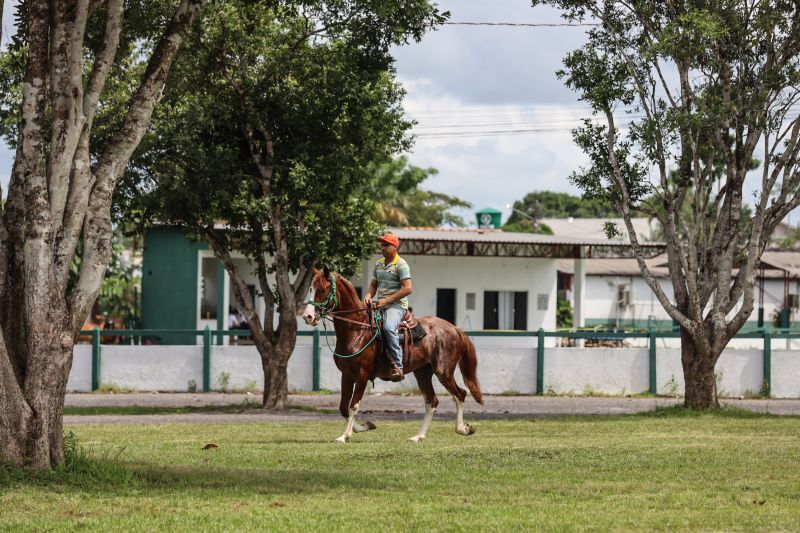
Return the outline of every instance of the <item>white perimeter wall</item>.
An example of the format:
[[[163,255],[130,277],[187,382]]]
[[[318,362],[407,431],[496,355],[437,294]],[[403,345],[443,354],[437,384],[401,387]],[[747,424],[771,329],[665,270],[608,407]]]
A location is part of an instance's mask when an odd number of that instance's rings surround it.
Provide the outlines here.
[[[649,391],[649,352],[647,348],[560,348],[546,347],[544,362],[544,392],[559,394],[634,394]],[[193,381],[199,392],[203,386],[201,346],[125,346],[103,345],[101,353],[101,384],[136,390],[187,391]],[[536,390],[536,337],[474,337],[478,356],[478,375],[483,392],[488,394],[513,393],[533,394]],[[259,356],[254,346],[213,346],[211,361],[211,387],[215,390],[251,390],[263,388],[263,378]],[[763,381],[763,357],[761,349],[729,349],[724,352],[717,365],[718,387],[722,396],[739,396],[760,391]],[[772,354],[772,396],[800,398],[800,350],[779,350],[774,340]],[[289,364],[289,391],[311,391],[313,383],[313,365],[311,337],[300,337]],[[657,387],[660,394],[682,394],[684,386],[679,349],[661,348],[657,351]],[[75,391],[91,391],[91,345],[77,345],[67,389]],[[340,376],[323,336],[321,343],[320,387],[333,391],[340,390]],[[416,391],[416,380],[410,375],[400,384],[376,381],[374,391]],[[438,392],[443,393],[444,389],[434,379]],[[459,385],[464,386],[458,374]]]

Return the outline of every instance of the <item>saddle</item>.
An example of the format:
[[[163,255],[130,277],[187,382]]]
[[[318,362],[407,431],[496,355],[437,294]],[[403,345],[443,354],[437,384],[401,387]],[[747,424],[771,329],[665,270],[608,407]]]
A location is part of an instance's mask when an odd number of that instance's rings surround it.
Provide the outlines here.
[[[423,327],[407,308],[398,328],[399,338],[405,360],[408,357],[410,348],[418,341],[425,337],[427,333]],[[391,362],[391,358],[388,353],[385,342],[383,342],[382,352]]]
[[[418,341],[425,337],[427,333],[415,317],[410,310],[406,310],[398,329],[400,337],[400,341],[404,346],[404,352],[407,348],[406,341],[410,340],[411,343]]]

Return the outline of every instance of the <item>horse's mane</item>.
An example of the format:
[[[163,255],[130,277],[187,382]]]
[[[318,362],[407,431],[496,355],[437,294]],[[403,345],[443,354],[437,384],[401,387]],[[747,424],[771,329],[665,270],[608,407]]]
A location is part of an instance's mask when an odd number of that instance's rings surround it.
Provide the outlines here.
[[[349,292],[351,296],[357,303],[360,299],[352,283],[346,278],[337,272],[332,273],[339,278],[343,282],[340,287],[346,287]]]

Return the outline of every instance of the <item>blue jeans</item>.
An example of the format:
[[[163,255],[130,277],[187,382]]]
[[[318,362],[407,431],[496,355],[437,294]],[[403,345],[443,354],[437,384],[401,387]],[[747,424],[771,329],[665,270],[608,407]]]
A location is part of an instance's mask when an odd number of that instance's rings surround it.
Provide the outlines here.
[[[392,358],[398,367],[402,370],[403,364],[402,354],[399,341],[398,328],[406,311],[399,303],[392,303],[384,308],[384,320],[383,325],[384,337],[386,341],[389,353]]]

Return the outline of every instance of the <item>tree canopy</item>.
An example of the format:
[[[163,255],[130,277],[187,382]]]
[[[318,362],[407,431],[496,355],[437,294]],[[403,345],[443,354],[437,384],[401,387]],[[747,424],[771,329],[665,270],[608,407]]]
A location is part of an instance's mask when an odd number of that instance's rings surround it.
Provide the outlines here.
[[[800,203],[800,119],[795,106],[800,98],[800,4],[786,0],[755,2],[533,0],[533,5],[550,4],[562,9],[567,20],[597,23],[588,33],[588,44],[566,56],[560,75],[592,109],[598,120],[589,119],[574,133],[575,142],[589,155],[591,163],[571,176],[587,197],[610,201],[623,215],[642,275],[666,311],[680,325],[687,406],[702,408],[718,406],[713,368],[723,349],[752,313],[755,273],[762,253],[775,227]],[[673,295],[668,295],[650,272],[630,221],[635,212],[657,219],[664,231]],[[764,154],[751,216],[747,217],[743,186],[759,150]],[[659,209],[644,200],[655,195]]]
[[[422,189],[418,186],[426,179],[437,174],[437,170],[433,168],[426,169],[409,164],[407,156],[401,156],[390,161],[373,165],[374,179],[369,188],[369,195],[377,201],[375,216],[379,223],[395,226],[433,227],[448,226],[463,227],[467,223],[460,217],[450,211],[456,208],[470,208],[471,204],[453,196]]]
[[[189,36],[186,53],[173,70],[150,136],[143,142],[131,170],[119,204],[145,221],[177,225],[189,234],[207,241],[230,275],[237,306],[241,307],[265,366],[264,403],[270,408],[283,408],[287,392],[286,364],[295,344],[297,306],[308,291],[313,266],[323,261],[346,275],[353,274],[372,249],[379,227],[373,219],[375,205],[369,197],[376,165],[409,146],[408,127],[401,106],[403,91],[393,74],[390,46],[400,44],[440,22],[443,16],[425,0],[377,1],[326,5],[324,10],[269,6],[244,0],[234,0],[210,6],[204,19]],[[261,317],[248,292],[244,277],[253,273],[266,306]],[[243,269],[232,259],[236,252],[247,258],[249,266]]]
[[[525,213],[537,221],[543,218],[586,218],[619,217],[619,211],[609,202],[601,199],[591,198],[585,198],[567,193],[547,191],[535,191],[525,195],[522,199],[514,202],[512,212],[506,224],[513,224],[527,219],[518,212]]]
[[[535,191],[525,195],[522,200],[514,201],[512,212],[507,221],[502,228],[504,231],[548,234],[552,235],[554,231],[546,224],[541,222],[541,218],[591,218],[616,217],[620,215],[606,200],[591,198],[585,198],[567,193],[547,191]]]

